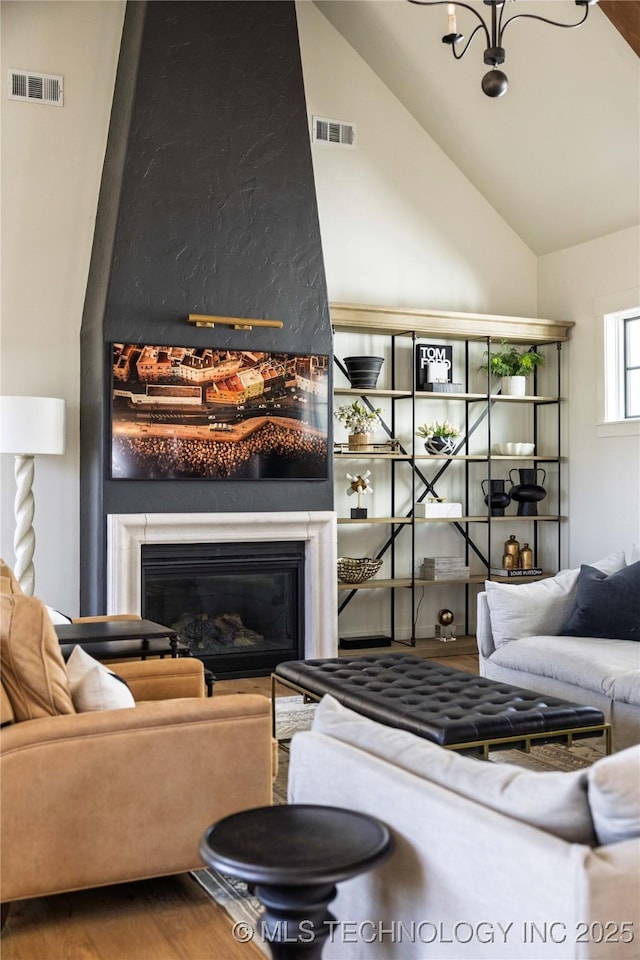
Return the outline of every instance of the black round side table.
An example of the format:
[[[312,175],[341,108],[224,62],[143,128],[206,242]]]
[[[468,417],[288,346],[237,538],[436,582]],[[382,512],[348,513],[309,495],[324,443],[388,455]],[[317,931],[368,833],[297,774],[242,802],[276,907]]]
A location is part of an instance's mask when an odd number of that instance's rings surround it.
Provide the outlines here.
[[[319,960],[335,919],[327,907],[335,896],[337,883],[373,868],[385,860],[391,852],[393,843],[388,827],[373,817],[345,809],[325,806],[293,804],[256,808],[226,817],[209,827],[200,843],[200,854],[207,865],[254,885],[255,894],[265,907],[260,933],[270,945],[274,960]]]

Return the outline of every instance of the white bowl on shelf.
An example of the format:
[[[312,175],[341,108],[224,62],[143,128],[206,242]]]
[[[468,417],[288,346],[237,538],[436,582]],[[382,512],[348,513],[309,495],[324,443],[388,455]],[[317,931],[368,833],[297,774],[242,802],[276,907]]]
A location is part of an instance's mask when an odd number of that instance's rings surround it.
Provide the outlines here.
[[[494,444],[493,449],[494,454],[504,456],[531,456],[534,452],[535,444],[528,442],[507,442],[503,443],[498,443]]]

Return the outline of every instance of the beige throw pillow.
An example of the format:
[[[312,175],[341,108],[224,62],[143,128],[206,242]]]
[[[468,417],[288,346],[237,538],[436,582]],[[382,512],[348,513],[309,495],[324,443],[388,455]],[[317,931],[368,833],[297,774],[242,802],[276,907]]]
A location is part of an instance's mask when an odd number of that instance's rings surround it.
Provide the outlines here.
[[[28,720],[40,717],[75,713],[64,663],[56,633],[43,603],[36,598],[17,594],[1,594],[0,599],[0,658],[3,685],[11,703],[16,721]]]

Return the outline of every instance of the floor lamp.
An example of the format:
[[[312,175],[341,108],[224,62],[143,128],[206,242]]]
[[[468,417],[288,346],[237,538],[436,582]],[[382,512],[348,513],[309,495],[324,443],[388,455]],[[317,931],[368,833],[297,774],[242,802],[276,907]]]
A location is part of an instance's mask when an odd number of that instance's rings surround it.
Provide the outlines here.
[[[0,453],[15,453],[15,475],[17,488],[14,507],[16,527],[14,537],[15,566],[14,573],[24,593],[30,596],[34,594],[35,574],[33,560],[35,541],[33,523],[35,506],[32,488],[34,473],[34,456],[42,454],[61,455],[64,451],[64,441],[65,403],[63,399],[43,397],[1,396],[0,401]]]

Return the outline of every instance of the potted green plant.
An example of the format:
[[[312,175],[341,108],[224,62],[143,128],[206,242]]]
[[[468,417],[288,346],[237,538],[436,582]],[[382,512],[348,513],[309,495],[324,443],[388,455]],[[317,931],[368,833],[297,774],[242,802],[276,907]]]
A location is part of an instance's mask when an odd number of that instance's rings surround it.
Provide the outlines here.
[[[526,395],[526,379],[536,368],[544,364],[545,358],[532,347],[526,351],[520,350],[514,345],[502,340],[498,351],[492,353],[486,350],[487,364],[482,369],[488,369],[492,375],[501,378],[501,391],[502,395],[521,396]]]
[[[367,450],[373,442],[373,427],[379,419],[381,408],[369,409],[356,400],[352,403],[340,406],[335,412],[335,417],[345,425],[349,434],[348,442],[350,450]]]
[[[416,431],[416,435],[425,440],[425,448],[428,453],[435,454],[441,453],[450,454],[454,452],[456,439],[460,436],[461,431],[459,427],[446,420],[442,422],[427,423],[419,426]]]

